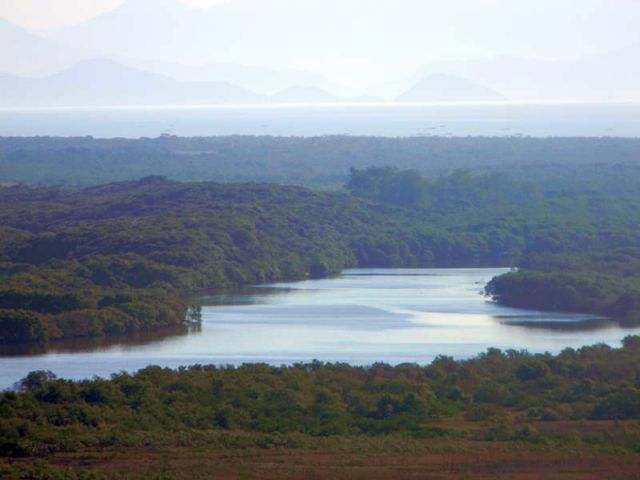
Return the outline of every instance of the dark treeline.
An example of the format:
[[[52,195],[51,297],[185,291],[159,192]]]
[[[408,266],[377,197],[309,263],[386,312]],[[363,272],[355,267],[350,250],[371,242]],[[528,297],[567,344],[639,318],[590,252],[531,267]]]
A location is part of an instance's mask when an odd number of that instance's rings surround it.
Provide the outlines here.
[[[531,423],[536,421],[597,420],[624,420],[640,418],[640,337],[627,337],[621,350],[602,345],[566,350],[556,356],[492,349],[472,360],[457,362],[448,357],[438,357],[430,366],[376,364],[367,368],[317,362],[283,367],[250,364],[238,368],[201,366],[171,370],[152,366],[133,374],[116,374],[109,380],[98,379],[76,382],[55,379],[49,372],[33,372],[20,382],[19,391],[0,394],[0,456],[26,456],[117,447],[217,446],[224,447],[295,445],[299,434],[314,436],[377,435],[400,432],[420,438],[451,436],[486,441],[512,441],[574,445],[581,440],[575,435],[560,439],[538,433]],[[583,441],[634,451],[638,446],[639,434],[628,431],[618,439],[612,435],[584,436]],[[442,421],[463,420],[480,426],[456,431],[443,427]]]
[[[450,215],[463,214],[471,210],[481,212],[483,208],[494,210],[498,209],[511,208],[515,205],[534,211],[538,206],[544,208],[544,199],[539,187],[535,183],[515,181],[505,174],[492,174],[474,175],[466,170],[457,170],[447,175],[442,175],[434,178],[426,177],[413,170],[402,170],[392,167],[370,167],[362,170],[351,169],[347,189],[352,195],[409,208],[416,208],[431,212]],[[493,210],[489,215],[495,215]]]
[[[80,190],[34,189],[20,186],[0,188],[0,342],[9,343],[118,334],[183,325],[190,297],[201,290],[309,277],[325,277],[351,266],[421,266],[478,264],[498,262],[509,263],[514,253],[510,236],[490,240],[487,232],[451,232],[423,217],[424,213],[360,199],[346,194],[313,192],[302,188],[251,184],[183,184],[154,176],[140,181],[107,185]],[[197,322],[197,310],[192,308],[193,320]]]
[[[610,316],[627,325],[640,325],[640,248],[616,250],[606,253],[544,254],[526,256],[519,263],[521,268],[515,272],[493,279],[486,288],[487,293],[500,302],[510,306],[564,312],[584,312]]]
[[[389,165],[405,170],[413,170],[431,177],[462,168],[476,173],[508,173],[512,179],[536,182],[545,191],[568,189],[588,189],[604,191],[613,196],[623,192],[638,192],[640,187],[634,180],[640,173],[640,140],[616,138],[492,138],[472,137],[462,138],[428,137],[400,138],[334,136],[310,138],[230,136],[223,137],[131,139],[55,138],[46,137],[24,138],[0,138],[0,183],[21,183],[44,186],[84,186],[139,179],[151,175],[160,175],[180,181],[259,182],[302,185],[310,187],[339,187],[347,181],[349,169]]]
[[[0,261],[0,342],[38,341],[75,336],[116,335],[128,332],[183,324],[190,296],[199,290],[331,274],[357,262],[349,243],[361,232],[366,232],[369,221],[382,230],[390,216],[362,206],[357,200],[295,188],[251,185],[182,184],[150,177],[139,182],[108,185],[79,191],[40,190],[18,187],[0,189]]]
[[[433,179],[424,177],[414,171],[402,171],[388,167],[353,170],[347,187],[354,195],[419,211],[429,212],[435,216],[441,215],[439,224],[448,224],[451,232],[461,228],[482,230],[489,224],[497,222],[501,232],[521,241],[516,263],[521,269],[495,279],[486,287],[486,293],[498,301],[511,306],[553,311],[593,313],[613,317],[628,325],[640,324],[640,217],[638,210],[640,197],[628,192],[613,196],[603,192],[543,192],[534,182],[517,182],[502,174],[474,176],[463,170]],[[606,177],[611,189],[615,188],[615,180]],[[500,235],[495,229],[490,235]]]
[[[183,325],[187,317],[197,324],[198,308],[189,308],[190,299],[201,290],[336,274],[346,267],[512,266],[524,255],[551,253],[564,255],[576,251],[592,252],[634,248],[638,243],[638,198],[633,195],[610,196],[595,192],[554,193],[541,191],[535,183],[511,180],[500,174],[474,175],[462,170],[434,178],[386,167],[374,167],[363,170],[352,169],[346,193],[316,192],[298,187],[252,184],[180,183],[156,177],[77,190],[17,186],[0,188],[0,342],[9,343],[120,334]],[[631,292],[626,286],[611,290],[612,303],[622,306]],[[496,295],[501,301],[510,302],[506,295]]]

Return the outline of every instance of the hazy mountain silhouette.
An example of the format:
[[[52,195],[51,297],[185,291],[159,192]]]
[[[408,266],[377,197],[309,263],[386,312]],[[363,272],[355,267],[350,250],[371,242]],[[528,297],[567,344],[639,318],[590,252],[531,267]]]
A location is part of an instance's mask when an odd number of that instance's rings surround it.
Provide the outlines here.
[[[443,74],[433,74],[419,82],[397,98],[397,102],[406,103],[435,102],[448,102],[501,101],[507,100],[505,96],[485,86],[461,78]]]
[[[94,41],[74,41],[67,44],[82,45],[87,48],[70,48],[64,43],[51,38],[60,37],[68,30],[82,29],[86,23],[60,31],[49,38],[31,33],[9,22],[0,19],[0,45],[11,46],[0,50],[0,72],[19,77],[40,77],[53,75],[78,63],[96,58],[110,58],[114,62],[131,68],[172,78],[181,82],[226,82],[260,94],[269,95],[292,86],[301,84],[319,87],[327,87],[339,90],[340,86],[334,86],[321,75],[293,69],[279,69],[237,64],[233,62],[192,65],[149,60],[145,57],[133,58],[106,53],[94,53],[112,50],[107,46]],[[156,1],[130,0],[121,14],[127,16],[143,12],[148,8],[156,5]],[[194,9],[172,0],[164,0],[165,4],[177,6],[179,11],[193,13]],[[130,54],[134,45],[129,43],[126,54]],[[114,39],[118,39],[120,35],[109,35]],[[118,25],[114,23],[113,28],[119,29]],[[142,42],[148,46],[148,39]]]
[[[235,103],[242,104],[263,102],[263,98],[248,90],[223,82],[180,82],[160,75],[144,72],[102,60],[91,60],[82,62],[55,75],[37,79],[22,78],[11,75],[0,76],[0,89],[4,93],[0,98],[2,106],[96,106],[119,105],[173,105]]]
[[[224,81],[264,95],[270,95],[295,85],[308,85],[320,88],[325,85],[332,85],[322,75],[293,69],[279,69],[230,63],[216,63],[196,65],[189,65],[165,62],[122,59],[119,63],[135,68],[173,78],[180,81],[192,82],[197,81]]]
[[[625,48],[601,54],[588,56],[572,60],[550,61],[509,57],[497,57],[485,60],[442,62],[429,65],[420,71],[419,76],[427,75],[433,72],[444,72],[451,75],[462,76],[476,82],[491,86],[510,98],[526,100],[572,100],[595,101],[640,99],[640,43]]]
[[[110,56],[188,64],[200,64],[216,61],[219,57],[218,53],[230,47],[234,37],[241,35],[242,18],[234,19],[225,14],[226,5],[216,6],[215,11],[195,9],[177,0],[126,0],[122,5],[80,24],[66,28],[52,34],[51,38],[69,46],[84,44],[86,48],[101,52]]]
[[[102,106],[185,105],[228,104],[298,104],[355,102],[359,100],[334,96],[317,87],[296,86],[287,88],[271,96],[257,94],[250,90],[225,82],[213,81],[183,82],[164,76],[135,69],[107,60],[87,60],[79,63],[59,73],[41,78],[30,78],[0,73],[0,90],[3,94],[0,98],[0,106],[8,107]]]
[[[424,85],[416,90],[406,91],[411,84],[420,82],[432,74],[445,74],[463,79],[514,100],[623,100],[640,98],[640,44],[616,51],[569,61],[548,61],[510,57],[499,57],[483,60],[437,62],[425,67],[408,83],[396,81],[403,76],[391,74],[379,80],[380,85],[356,91],[331,84],[320,75],[285,68],[290,65],[325,65],[328,52],[341,52],[337,61],[364,58],[373,51],[379,52],[379,63],[391,62],[400,54],[415,57],[422,23],[411,21],[410,14],[416,6],[415,0],[399,0],[382,3],[374,9],[362,9],[364,1],[312,0],[235,0],[206,9],[195,9],[178,0],[125,0],[122,5],[80,24],[53,32],[45,38],[31,34],[9,23],[0,21],[0,44],[12,46],[0,49],[0,71],[22,76],[42,76],[62,69],[87,58],[107,58],[135,69],[158,74],[182,82],[224,82],[268,96],[299,84],[319,88],[333,96],[355,98],[366,94],[409,101],[455,101],[496,99],[495,95],[463,87],[456,94],[453,79],[448,86]],[[389,25],[407,25],[401,31]],[[359,16],[360,22],[345,21]],[[327,66],[327,73],[337,68]]]
[[[35,76],[64,68],[82,59],[83,53],[76,50],[64,47],[51,40],[30,33],[16,25],[0,19],[0,71],[9,72],[16,75]]]

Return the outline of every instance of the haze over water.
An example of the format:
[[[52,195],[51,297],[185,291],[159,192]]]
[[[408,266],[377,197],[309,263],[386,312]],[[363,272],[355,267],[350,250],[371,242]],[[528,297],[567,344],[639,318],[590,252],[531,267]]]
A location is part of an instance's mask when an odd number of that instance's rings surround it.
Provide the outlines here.
[[[16,351],[0,356],[0,388],[7,388],[33,370],[51,370],[62,378],[77,379],[105,376],[122,371],[134,371],[152,364],[174,368],[195,364],[240,364],[250,362],[264,362],[277,365],[317,360],[365,365],[377,362],[427,364],[440,354],[465,359],[483,352],[489,347],[557,353],[566,347],[576,348],[601,342],[617,347],[624,336],[640,333],[640,328],[625,329],[610,321],[586,315],[553,314],[507,308],[489,301],[479,293],[491,278],[507,271],[503,269],[387,269],[383,270],[349,270],[337,278],[270,285],[204,299],[202,328],[200,332],[101,348],[90,348],[71,343],[44,354],[37,355]]]
[[[564,104],[520,104],[514,103],[476,104],[387,105],[243,106],[226,106],[134,108],[18,109],[0,109],[0,136],[91,136],[104,138],[117,137],[131,138],[159,136],[165,134],[184,136],[251,135],[295,136],[356,135],[400,137],[425,135],[442,136],[484,136],[581,137],[586,136],[607,137],[640,137],[640,102],[622,103]]]

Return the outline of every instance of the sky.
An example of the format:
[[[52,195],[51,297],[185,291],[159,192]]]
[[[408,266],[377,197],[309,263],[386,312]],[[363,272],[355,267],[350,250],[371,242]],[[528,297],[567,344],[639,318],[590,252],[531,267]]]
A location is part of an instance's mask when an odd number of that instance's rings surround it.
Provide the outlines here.
[[[176,42],[156,46],[160,53],[178,49],[180,63],[189,64],[228,62],[320,72],[343,84],[358,86],[368,83],[371,78],[403,78],[425,65],[444,61],[510,57],[551,61],[578,58],[610,51],[640,43],[640,0],[180,0],[194,7],[205,8],[224,3],[219,9],[233,10],[232,24],[215,25],[198,45],[186,45]],[[76,24],[117,7],[124,0],[0,0],[0,17],[34,31],[45,32]],[[123,27],[123,50],[131,44],[132,32]],[[132,50],[132,59],[167,60],[143,55]],[[211,58],[197,57],[198,49],[204,45]],[[154,29],[147,16],[138,24]],[[155,22],[156,28],[167,30],[162,22]],[[220,17],[213,9],[209,20]],[[86,33],[88,46],[92,31]],[[154,5],[156,0],[147,0],[147,5]],[[157,20],[163,15],[158,11]]]
[[[0,0],[0,17],[17,24],[25,28],[36,31],[44,31],[73,25],[114,8],[121,4],[124,0]],[[182,0],[186,3],[197,8],[206,8],[227,0]]]
[[[519,43],[518,29],[529,35],[539,34],[537,40],[544,45],[555,42],[558,46],[557,56],[578,56],[582,51],[589,53],[640,41],[640,0],[510,0],[506,2],[502,0],[413,0],[417,13],[427,13],[438,21],[429,24],[430,29],[435,24],[451,26],[451,33],[457,35],[481,30],[484,43],[490,42],[494,36],[500,42],[510,42],[500,32],[512,32],[514,42]],[[44,31],[72,25],[119,6],[124,0],[0,0],[0,17],[33,31]],[[194,7],[204,8],[229,1],[236,2],[242,0],[180,0]],[[394,0],[367,0],[368,8],[385,12],[385,6],[394,6]],[[554,52],[543,49],[538,56],[550,57]],[[335,2],[326,0],[327,10],[335,9]],[[524,49],[523,54],[533,56],[538,52]],[[558,26],[566,28],[566,35],[559,35]],[[471,43],[465,46],[472,52],[476,46]],[[268,8],[270,0],[263,0],[264,8]],[[303,7],[306,0],[297,0]],[[490,13],[489,17],[483,16],[483,12]],[[468,32],[459,32],[462,27]],[[531,31],[533,25],[536,29]]]

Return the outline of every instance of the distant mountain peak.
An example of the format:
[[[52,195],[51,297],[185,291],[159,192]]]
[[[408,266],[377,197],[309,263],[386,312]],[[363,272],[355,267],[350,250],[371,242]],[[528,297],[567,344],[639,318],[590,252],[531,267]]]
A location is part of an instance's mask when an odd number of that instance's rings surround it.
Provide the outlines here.
[[[54,75],[34,80],[18,77],[0,76],[0,89],[4,94],[0,101],[0,106],[98,106],[121,105],[184,105],[234,103],[256,103],[263,99],[250,91],[225,82],[182,82],[160,75],[139,70],[121,65],[109,60],[93,59],[80,62]]]
[[[484,85],[470,81],[464,78],[442,73],[433,73],[417,83],[396,100],[403,103],[436,102],[491,101],[505,101],[506,97],[494,90]]]
[[[81,55],[78,49],[62,47],[55,42],[27,30],[9,21],[0,18],[0,67],[0,71],[8,72],[21,76],[36,76],[63,68],[78,60]]]

